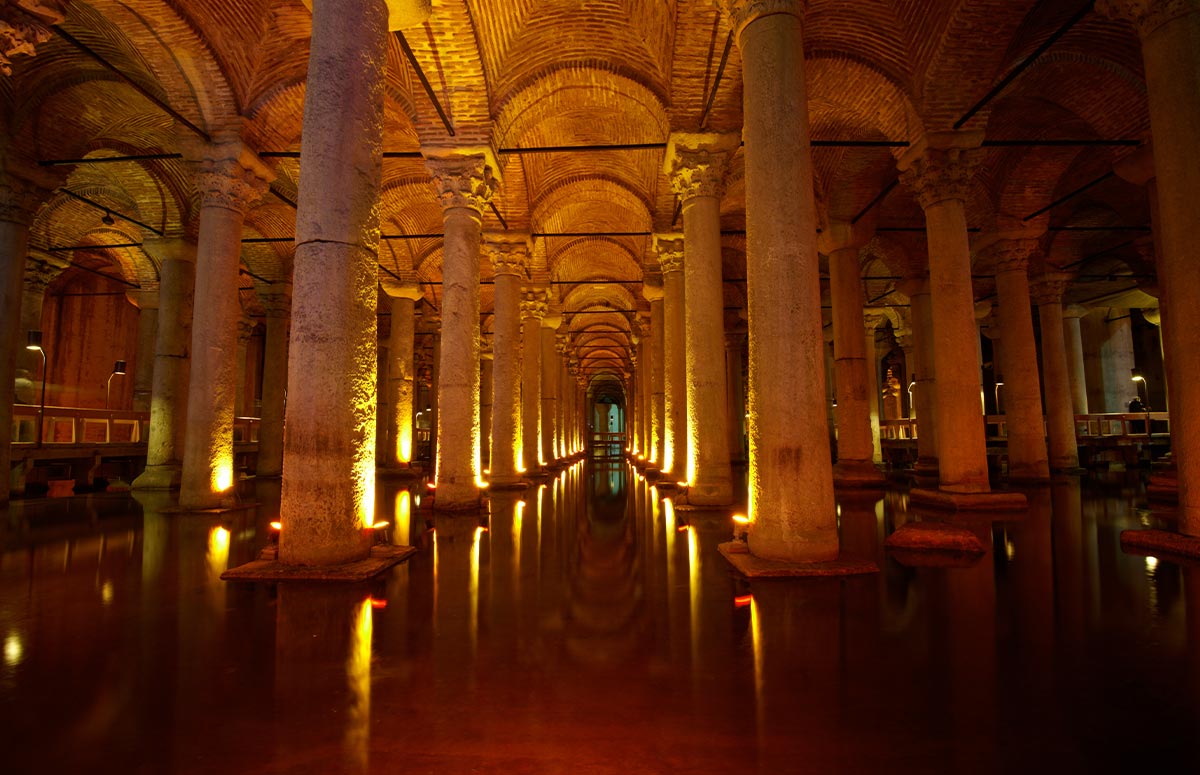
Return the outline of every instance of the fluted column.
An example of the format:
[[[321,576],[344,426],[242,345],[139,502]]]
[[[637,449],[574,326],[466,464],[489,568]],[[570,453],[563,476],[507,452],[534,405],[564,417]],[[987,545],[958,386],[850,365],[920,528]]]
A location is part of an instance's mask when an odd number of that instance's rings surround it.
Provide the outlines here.
[[[521,422],[520,394],[521,390],[521,323],[520,319],[521,283],[526,278],[530,247],[528,234],[509,232],[488,233],[484,248],[494,270],[493,375],[490,476],[489,481],[492,487],[509,487],[521,482],[520,466]]]
[[[724,364],[717,354],[722,352],[724,340],[724,308],[720,224],[720,204],[724,189],[724,176],[729,156],[736,150],[739,140],[737,135],[676,133],[670,135],[664,169],[681,201],[684,232],[685,340],[685,381],[688,500],[691,505],[725,505],[732,502],[732,479],[728,441],[727,390]]]
[[[651,470],[661,470],[663,465],[665,441],[665,364],[666,360],[664,330],[664,295],[662,274],[647,267],[643,271],[644,278],[642,291],[650,306],[650,355],[648,359],[652,366],[650,377],[650,446],[647,458]]]
[[[1073,411],[1077,414],[1088,414],[1089,410],[1084,349],[1080,320],[1090,312],[1086,308],[1078,305],[1071,305],[1064,308],[1062,313],[1068,372]]]
[[[415,334],[415,304],[423,295],[415,273],[405,272],[398,278],[381,276],[380,284],[389,298],[391,326],[388,343],[388,382],[386,386],[387,405],[386,428],[386,452],[381,464],[390,468],[410,468],[414,452],[413,420],[415,399],[413,358]]]
[[[558,457],[555,448],[555,442],[558,432],[557,417],[559,396],[558,391],[557,371],[558,363],[555,347],[556,330],[562,321],[562,314],[551,307],[542,319],[540,332],[541,362],[541,453],[543,462],[548,465],[556,461]]]
[[[663,324],[664,420],[662,472],[676,480],[686,475],[687,454],[686,333],[685,306],[684,248],[681,234],[655,235],[654,246],[662,273],[663,283]]]
[[[180,239],[145,238],[142,247],[160,266],[158,325],[155,344],[146,470],[133,481],[133,489],[171,489],[179,487],[187,428],[186,423],[190,377],[193,301],[196,267],[196,244]]]
[[[976,328],[965,205],[978,156],[981,132],[943,133],[923,140],[910,149],[900,163],[903,180],[912,189],[925,213],[930,267],[930,281],[936,336],[933,357],[937,377],[936,398],[940,490],[955,494],[986,493],[989,489],[984,429],[980,404],[981,382],[976,359],[971,357],[977,350],[978,333]]]
[[[479,268],[482,213],[497,183],[493,175],[498,167],[488,154],[478,152],[450,155],[430,152],[427,156],[427,165],[438,189],[444,222],[442,323],[438,371],[437,438],[437,490],[434,507],[439,510],[476,509],[479,505],[480,441],[478,390],[479,314]]]
[[[1002,238],[984,251],[995,269],[1000,326],[1004,334],[1000,365],[1004,376],[1006,397],[1005,406],[1009,479],[1040,482],[1049,478],[1049,468],[1036,346],[1033,329],[1028,272],[1029,257],[1038,250],[1038,240],[1029,238]]]
[[[159,290],[155,288],[127,292],[126,297],[139,311],[136,349],[133,361],[133,400],[132,407],[134,411],[145,412],[150,410],[153,391],[153,375],[158,324],[159,302]]]
[[[540,457],[541,363],[541,322],[548,309],[547,291],[543,286],[526,286],[521,289],[520,303],[522,352],[521,383],[521,467],[526,474],[535,474],[541,471]]]
[[[237,392],[237,325],[242,315],[238,290],[242,225],[248,208],[262,196],[274,174],[239,141],[209,147],[196,180],[201,199],[197,248],[187,423],[179,506],[191,510],[231,506],[234,496],[233,425]]]
[[[1037,278],[1032,287],[1034,299],[1038,305],[1042,347],[1042,375],[1046,405],[1046,420],[1049,443],[1049,467],[1055,471],[1065,471],[1078,468],[1078,451],[1069,379],[1063,321],[1062,298],[1069,276],[1064,274],[1045,274]]]
[[[266,314],[262,386],[262,399],[258,440],[257,477],[279,477],[283,471],[284,418],[289,356],[289,337],[291,320],[292,283],[280,281],[258,294]]]
[[[743,73],[749,347],[750,465],[749,472],[750,552],[761,557],[789,561],[827,561],[836,558],[839,550],[828,435],[814,431],[826,427],[825,378],[816,233],[817,229],[807,112],[801,15],[804,5],[796,0],[725,0],[742,57]],[[798,436],[796,428],[810,429]]]

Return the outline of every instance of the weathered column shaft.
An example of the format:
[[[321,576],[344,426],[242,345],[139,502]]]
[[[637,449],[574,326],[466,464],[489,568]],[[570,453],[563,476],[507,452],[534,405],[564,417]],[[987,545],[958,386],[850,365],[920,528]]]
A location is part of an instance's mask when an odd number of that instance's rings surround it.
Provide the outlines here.
[[[1130,310],[1122,308],[1111,308],[1104,320],[1106,336],[1101,345],[1100,350],[1104,387],[1105,412],[1122,412],[1127,411],[1129,401],[1137,392],[1136,386],[1131,381],[1131,373],[1136,364],[1133,343]]]
[[[649,388],[650,392],[650,447],[648,458],[653,468],[662,470],[665,451],[665,368],[666,360],[664,331],[665,319],[662,282],[659,274],[655,272],[649,274],[644,281],[643,294],[650,304],[650,355],[649,360],[652,365]]]
[[[868,328],[869,348],[864,347],[863,324],[863,290],[857,245],[831,250],[829,257],[837,405],[838,445],[838,467],[848,463],[869,464],[873,458],[869,397],[874,392],[868,378],[868,357],[874,362],[874,327]]]
[[[547,310],[546,293],[541,287],[528,287],[522,288],[521,307],[522,374],[521,379],[521,432],[522,468],[528,475],[541,471],[540,459],[541,363],[541,341],[540,334],[541,322]]]
[[[234,495],[233,425],[237,392],[237,324],[242,315],[238,290],[242,224],[248,207],[261,196],[273,174],[238,141],[209,148],[197,180],[201,196],[197,250],[187,425],[179,506],[185,509],[206,509],[231,505]]]
[[[285,393],[287,389],[292,283],[278,282],[267,291],[259,294],[266,312],[266,322],[261,407],[256,475],[260,477],[272,477],[281,475],[283,470]]]
[[[555,448],[555,441],[557,434],[558,389],[557,374],[558,360],[555,348],[555,335],[557,326],[561,323],[561,315],[552,313],[543,318],[540,330],[541,366],[540,372],[541,390],[541,450],[542,460],[548,465],[558,458]]]
[[[934,336],[931,299],[928,280],[924,278],[908,280],[912,319],[915,361],[910,378],[913,382],[912,399],[917,419],[917,436],[918,464],[927,469],[937,468],[937,448],[936,375],[933,355],[934,345]]]
[[[1066,350],[1068,374],[1073,411],[1076,414],[1087,414],[1089,410],[1084,349],[1080,319],[1088,313],[1084,307],[1072,306],[1063,310],[1063,332]]]
[[[731,462],[745,462],[744,436],[743,431],[745,420],[745,400],[743,370],[744,333],[736,332],[727,335],[726,346],[726,354],[728,418],[729,444]]]
[[[825,383],[814,191],[809,136],[800,2],[776,2],[767,4],[729,0],[743,62],[749,352],[750,461],[749,465],[750,549],[757,556],[788,561],[829,561],[839,552],[828,435],[812,431],[826,427]],[[797,428],[811,429],[797,436]]]
[[[139,310],[137,339],[133,370],[133,396],[132,407],[133,411],[145,412],[150,411],[153,392],[153,377],[159,313],[159,293],[157,289],[146,291],[138,291],[126,294]]]
[[[382,285],[390,300],[391,322],[388,344],[388,382],[386,386],[387,406],[387,440],[386,455],[382,463],[388,467],[406,468],[411,465],[415,451],[413,422],[415,399],[414,365],[415,315],[415,302],[423,295],[414,275],[398,280],[389,277]]]
[[[527,235],[505,240],[498,234],[489,234],[485,246],[494,271],[493,364],[490,483],[499,486],[513,485],[521,480],[520,471],[521,415],[520,411],[521,335],[520,307],[522,278],[526,276],[529,248]]]
[[[249,345],[253,335],[254,324],[249,318],[241,318],[237,324],[237,346],[235,358],[236,374],[235,380],[236,392],[234,410],[235,417],[251,416],[253,408],[253,395],[248,389],[248,382],[252,372],[252,367],[248,360],[251,353]]]
[[[663,314],[664,330],[663,353],[664,389],[664,454],[661,471],[677,480],[687,475],[688,447],[687,421],[685,276],[683,272],[684,247],[681,235],[655,237],[655,246],[662,269],[663,283]]]
[[[493,354],[490,349],[481,349],[480,364],[480,394],[481,462],[485,470],[490,470],[491,452],[491,445],[492,409],[494,397],[494,365]]]
[[[1049,442],[1049,467],[1056,472],[1078,468],[1078,451],[1069,379],[1063,321],[1062,298],[1067,280],[1063,276],[1048,275],[1040,278],[1033,288],[1038,305],[1042,347],[1042,376],[1046,401],[1046,420]]]
[[[376,452],[378,365],[377,337],[379,206],[382,166],[384,78],[388,32],[386,4],[380,0],[356,0],[346,3],[314,1],[296,230],[281,511],[280,562],[297,565],[333,565],[367,558],[373,540]]]
[[[878,326],[882,319],[875,312],[864,317],[864,333],[863,337],[864,355],[864,377],[866,384],[867,406],[867,416],[870,439],[870,461],[875,462],[882,462],[882,455],[880,421],[882,415],[881,406],[881,396],[877,339]]]

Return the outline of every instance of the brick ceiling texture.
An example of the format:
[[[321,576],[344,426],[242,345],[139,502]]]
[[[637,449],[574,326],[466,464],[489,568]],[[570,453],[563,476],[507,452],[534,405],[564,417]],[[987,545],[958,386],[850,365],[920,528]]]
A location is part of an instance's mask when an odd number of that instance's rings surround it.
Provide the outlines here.
[[[726,18],[711,0],[433,0],[433,14],[425,24],[391,37],[387,60],[386,151],[410,153],[384,160],[383,234],[436,236],[384,240],[379,257],[382,273],[413,269],[426,284],[425,308],[440,302],[441,212],[419,151],[422,146],[489,143],[500,153],[503,181],[483,225],[553,235],[602,232],[605,236],[543,236],[535,241],[534,264],[550,276],[576,346],[605,346],[627,363],[652,239],[639,233],[678,229],[677,201],[662,170],[663,144],[671,131],[739,131],[742,118],[742,64]],[[862,257],[872,304],[904,303],[893,281],[926,265],[922,210],[903,186],[894,186],[897,159],[921,133],[955,127],[984,130],[987,139],[1089,143],[989,146],[968,205],[969,226],[984,233],[1001,218],[1022,220],[1106,174],[1150,132],[1139,44],[1132,28],[1088,10],[1084,0],[809,0],[803,21],[812,138],[833,143],[812,149],[821,222],[868,217],[880,229]],[[238,131],[278,174],[273,190],[246,218],[244,237],[281,240],[245,244],[243,303],[257,310],[256,293],[290,272],[299,160],[270,154],[300,150],[311,15],[302,0],[72,0],[61,2],[67,17],[33,55],[13,56],[11,76],[0,76],[0,136],[10,150],[38,161],[189,153],[202,135]],[[63,254],[146,287],[155,287],[158,268],[140,247],[104,248],[142,241],[145,225],[167,235],[195,235],[197,210],[190,166],[183,157],[55,166],[66,175],[61,187],[112,210],[116,224],[104,224],[104,211],[60,190],[37,215],[30,240],[35,249],[94,246]],[[1046,228],[1040,261],[1079,273],[1067,300],[1096,302],[1139,287],[1154,295],[1153,266],[1146,261],[1149,214],[1144,190],[1112,175],[1027,222]],[[740,153],[732,162],[722,212],[727,311],[732,325],[744,300],[744,190]],[[977,296],[986,299],[994,292],[986,266],[977,265]],[[485,331],[490,330],[491,286],[482,290]],[[594,146],[589,150],[515,153],[550,146]],[[595,150],[594,145],[656,144],[644,149]]]

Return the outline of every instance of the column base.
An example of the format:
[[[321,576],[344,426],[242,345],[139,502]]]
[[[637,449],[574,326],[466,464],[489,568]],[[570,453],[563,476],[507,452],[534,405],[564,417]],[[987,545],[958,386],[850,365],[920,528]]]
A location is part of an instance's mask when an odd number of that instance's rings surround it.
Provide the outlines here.
[[[841,555],[836,560],[809,563],[780,561],[757,557],[751,553],[746,543],[738,541],[719,544],[718,549],[721,553],[740,574],[750,578],[832,577],[876,573],[880,570],[873,561]]]
[[[886,481],[884,474],[872,463],[864,461],[840,461],[833,466],[833,480],[835,487],[867,489],[881,489],[885,487]]]
[[[690,485],[686,488],[687,504],[694,507],[722,507],[731,505],[733,501],[733,490],[731,481],[717,481],[719,482],[698,483]]]
[[[931,488],[913,488],[909,494],[910,504],[918,505],[940,510],[983,512],[1008,512],[1023,511],[1028,508],[1028,501],[1024,494],[1012,492],[998,492],[992,491],[973,493],[963,493]]]
[[[365,581],[406,560],[418,551],[416,547],[381,545],[372,546],[368,557],[359,561],[332,566],[288,566],[277,561],[277,546],[271,546],[264,548],[257,559],[222,573],[221,580],[246,582],[263,581],[273,582],[288,581],[319,581],[343,583]]]
[[[495,491],[522,490],[528,488],[529,483],[520,477],[497,477],[489,481],[488,486],[488,490]]]
[[[141,474],[133,480],[132,486],[133,490],[175,490],[180,488],[181,484],[182,465],[161,464],[147,466]]]
[[[977,555],[986,554],[986,548],[975,533],[965,528],[942,522],[910,522],[901,526],[885,540],[884,545],[886,549],[916,552],[958,553]]]
[[[1178,477],[1177,468],[1173,467],[1152,473],[1146,488],[1148,498],[1152,501],[1172,503],[1178,503]]]
[[[1120,539],[1123,551],[1128,554],[1161,556],[1166,555],[1174,562],[1181,559],[1192,565],[1200,564],[1200,537],[1186,535],[1162,530],[1147,529],[1145,530],[1125,530],[1121,532]]]

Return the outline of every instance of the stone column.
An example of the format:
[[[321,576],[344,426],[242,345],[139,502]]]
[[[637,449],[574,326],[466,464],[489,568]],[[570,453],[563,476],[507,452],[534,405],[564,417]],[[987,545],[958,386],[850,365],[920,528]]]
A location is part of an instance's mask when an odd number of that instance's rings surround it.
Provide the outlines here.
[[[1049,479],[1049,468],[1036,346],[1033,329],[1028,272],[1029,257],[1038,250],[1038,240],[1033,238],[1003,238],[986,248],[986,255],[994,267],[998,301],[999,324],[1004,336],[1000,365],[1004,379],[1009,479],[1016,481],[1044,481]]]
[[[928,276],[907,277],[898,287],[910,300],[912,335],[914,343],[914,360],[909,379],[913,382],[912,402],[917,421],[917,461],[914,472],[926,476],[932,476],[937,474],[937,418],[935,410],[936,394],[936,374],[933,356],[934,338],[931,300]]]
[[[266,323],[262,385],[262,400],[259,429],[256,477],[277,477],[283,473],[285,398],[288,386],[289,337],[291,324],[292,283],[280,281],[269,286],[258,294],[266,314]]]
[[[26,404],[40,404],[40,375],[42,368],[42,354],[25,349],[28,331],[43,331],[43,313],[46,290],[65,268],[52,263],[21,258],[25,268],[20,299],[20,328],[18,341],[17,364],[18,376],[22,371],[27,375],[30,385],[26,390],[17,390],[18,402]],[[52,343],[43,342],[48,349]]]
[[[838,434],[837,463],[834,468],[834,482],[844,486],[879,486],[883,480],[882,474],[874,465],[879,440],[878,383],[876,371],[875,325],[878,319],[874,315],[864,319],[863,303],[865,296],[858,253],[871,236],[866,230],[857,231],[849,223],[831,223],[825,227],[821,239],[829,263],[837,405],[836,412]],[[862,332],[864,323],[867,327],[865,340]]]
[[[520,373],[521,323],[520,319],[521,285],[527,274],[530,246],[528,233],[498,232],[487,234],[484,248],[494,270],[493,368],[493,384],[491,438],[490,485],[496,488],[514,487],[522,482],[519,454],[521,440]]]
[[[877,344],[878,328],[886,319],[886,315],[876,310],[864,310],[862,318],[864,329],[863,343],[865,356],[864,360],[867,403],[867,416],[870,434],[870,462],[882,463],[882,451],[880,434],[881,402],[881,382],[879,372],[879,349]]]
[[[187,432],[188,398],[190,378],[193,306],[197,244],[178,238],[164,239],[147,237],[143,241],[143,250],[156,260],[160,268],[158,325],[155,343],[152,392],[146,468],[132,483],[134,489],[161,490],[179,488]]]
[[[423,295],[415,273],[405,271],[399,279],[384,276],[380,282],[390,301],[391,325],[388,343],[387,426],[386,457],[380,463],[388,468],[410,468],[414,452],[413,418],[415,397],[413,356],[415,333],[415,304]]]
[[[663,282],[663,337],[664,407],[663,438],[664,450],[661,471],[673,481],[686,477],[687,449],[686,341],[684,254],[682,235],[668,235],[654,235],[654,246],[662,272]]]
[[[750,552],[761,557],[798,563],[835,560],[839,551],[828,435],[814,431],[825,426],[823,342],[816,233],[817,228],[807,114],[801,15],[803,3],[792,0],[725,0],[724,5],[730,12],[743,62],[749,348],[750,462],[749,474]],[[811,429],[797,436],[797,428]]]
[[[1101,363],[1104,385],[1105,412],[1125,412],[1131,399],[1138,391],[1137,387],[1131,380],[1131,373],[1136,364],[1134,356],[1130,310],[1126,308],[1110,308],[1104,318],[1105,337],[1100,347]]]
[[[1064,308],[1062,314],[1068,373],[1073,410],[1075,414],[1089,414],[1085,359],[1080,320],[1089,314],[1089,310],[1079,305],[1071,305]]]
[[[745,347],[745,330],[740,326],[726,335],[726,380],[728,388],[727,396],[728,406],[727,415],[729,419],[728,423],[730,456],[732,462],[745,463],[744,435],[745,415],[745,402],[743,366]]]
[[[1033,283],[1033,296],[1038,305],[1042,347],[1042,376],[1046,401],[1046,421],[1049,440],[1049,467],[1054,471],[1067,471],[1078,468],[1078,452],[1064,334],[1062,299],[1069,276],[1064,274],[1043,274]]]
[[[437,376],[437,490],[434,507],[439,510],[476,509],[479,504],[479,406],[478,402],[479,300],[479,268],[482,213],[497,183],[493,175],[498,166],[487,150],[464,151],[452,152],[427,152],[427,165],[437,187],[444,220],[442,328]]]
[[[249,343],[253,336],[255,325],[251,318],[243,316],[236,323],[237,337],[237,345],[235,358],[236,368],[236,375],[235,379],[236,389],[234,412],[235,417],[250,416],[253,406],[253,396],[248,389],[248,377],[251,372],[251,367],[247,360],[250,352]]]
[[[688,503],[694,505],[726,505],[732,502],[732,477],[729,452],[726,373],[719,355],[724,349],[724,302],[720,224],[720,205],[728,159],[737,148],[740,137],[726,134],[696,134],[672,132],[666,151],[664,170],[680,198],[684,231],[684,284],[686,292],[684,343],[685,347],[684,390],[687,451],[685,475],[688,482]]]
[[[429,373],[430,377],[428,402],[429,410],[430,442],[430,460],[436,476],[437,447],[439,418],[438,409],[440,379],[439,374],[441,359],[441,318],[435,315],[429,315],[423,320],[430,328],[431,341]]]
[[[1158,279],[1169,315],[1164,333],[1170,375],[1194,375],[1200,366],[1200,305],[1196,305],[1197,287],[1193,259],[1194,238],[1200,231],[1200,214],[1195,203],[1200,200],[1200,167],[1193,162],[1197,128],[1200,124],[1200,4],[1197,0],[1099,0],[1096,10],[1133,21],[1141,38],[1156,163],[1159,220],[1155,237],[1160,241],[1163,273]],[[1172,379],[1172,453],[1177,462],[1179,482],[1179,532],[1189,535],[1200,535],[1200,388],[1194,378]]]
[[[239,141],[209,147],[196,180],[201,198],[197,249],[187,425],[179,506],[189,511],[231,506],[234,496],[233,424],[237,392],[238,323],[242,315],[238,289],[242,223],[248,209],[263,194],[274,175]]]
[[[136,349],[134,359],[132,411],[143,412],[150,412],[153,389],[153,375],[158,325],[159,307],[159,292],[158,288],[144,289],[126,292],[126,297],[139,311]]]
[[[541,353],[541,339],[540,334],[541,322],[547,311],[547,292],[544,287],[526,285],[521,290],[520,306],[522,347],[521,391],[521,469],[528,475],[541,473],[539,434],[540,429]]]
[[[570,423],[570,384],[567,369],[567,361],[569,357],[568,337],[566,333],[557,333],[555,340],[555,349],[559,356],[556,362],[559,401],[557,426],[559,430],[559,450],[562,457],[567,457],[571,454]],[[560,326],[560,330],[564,330],[564,326]]]
[[[936,337],[933,357],[937,380],[935,410],[938,414],[939,488],[950,497],[989,492],[984,426],[980,404],[981,380],[976,359],[969,357],[977,351],[978,333],[976,328],[965,205],[978,155],[982,132],[946,133],[926,137],[914,145],[900,161],[903,180],[913,191],[925,213]]]
[[[485,470],[490,470],[491,452],[491,443],[492,411],[494,392],[494,353],[491,342],[485,339],[481,341],[480,360],[480,427],[481,463]]]
[[[555,333],[562,320],[561,312],[550,309],[541,321],[540,338],[541,358],[541,452],[543,461],[548,465],[554,463],[558,457],[555,448],[555,442],[558,432],[557,420],[558,402],[558,362],[555,350]]]

